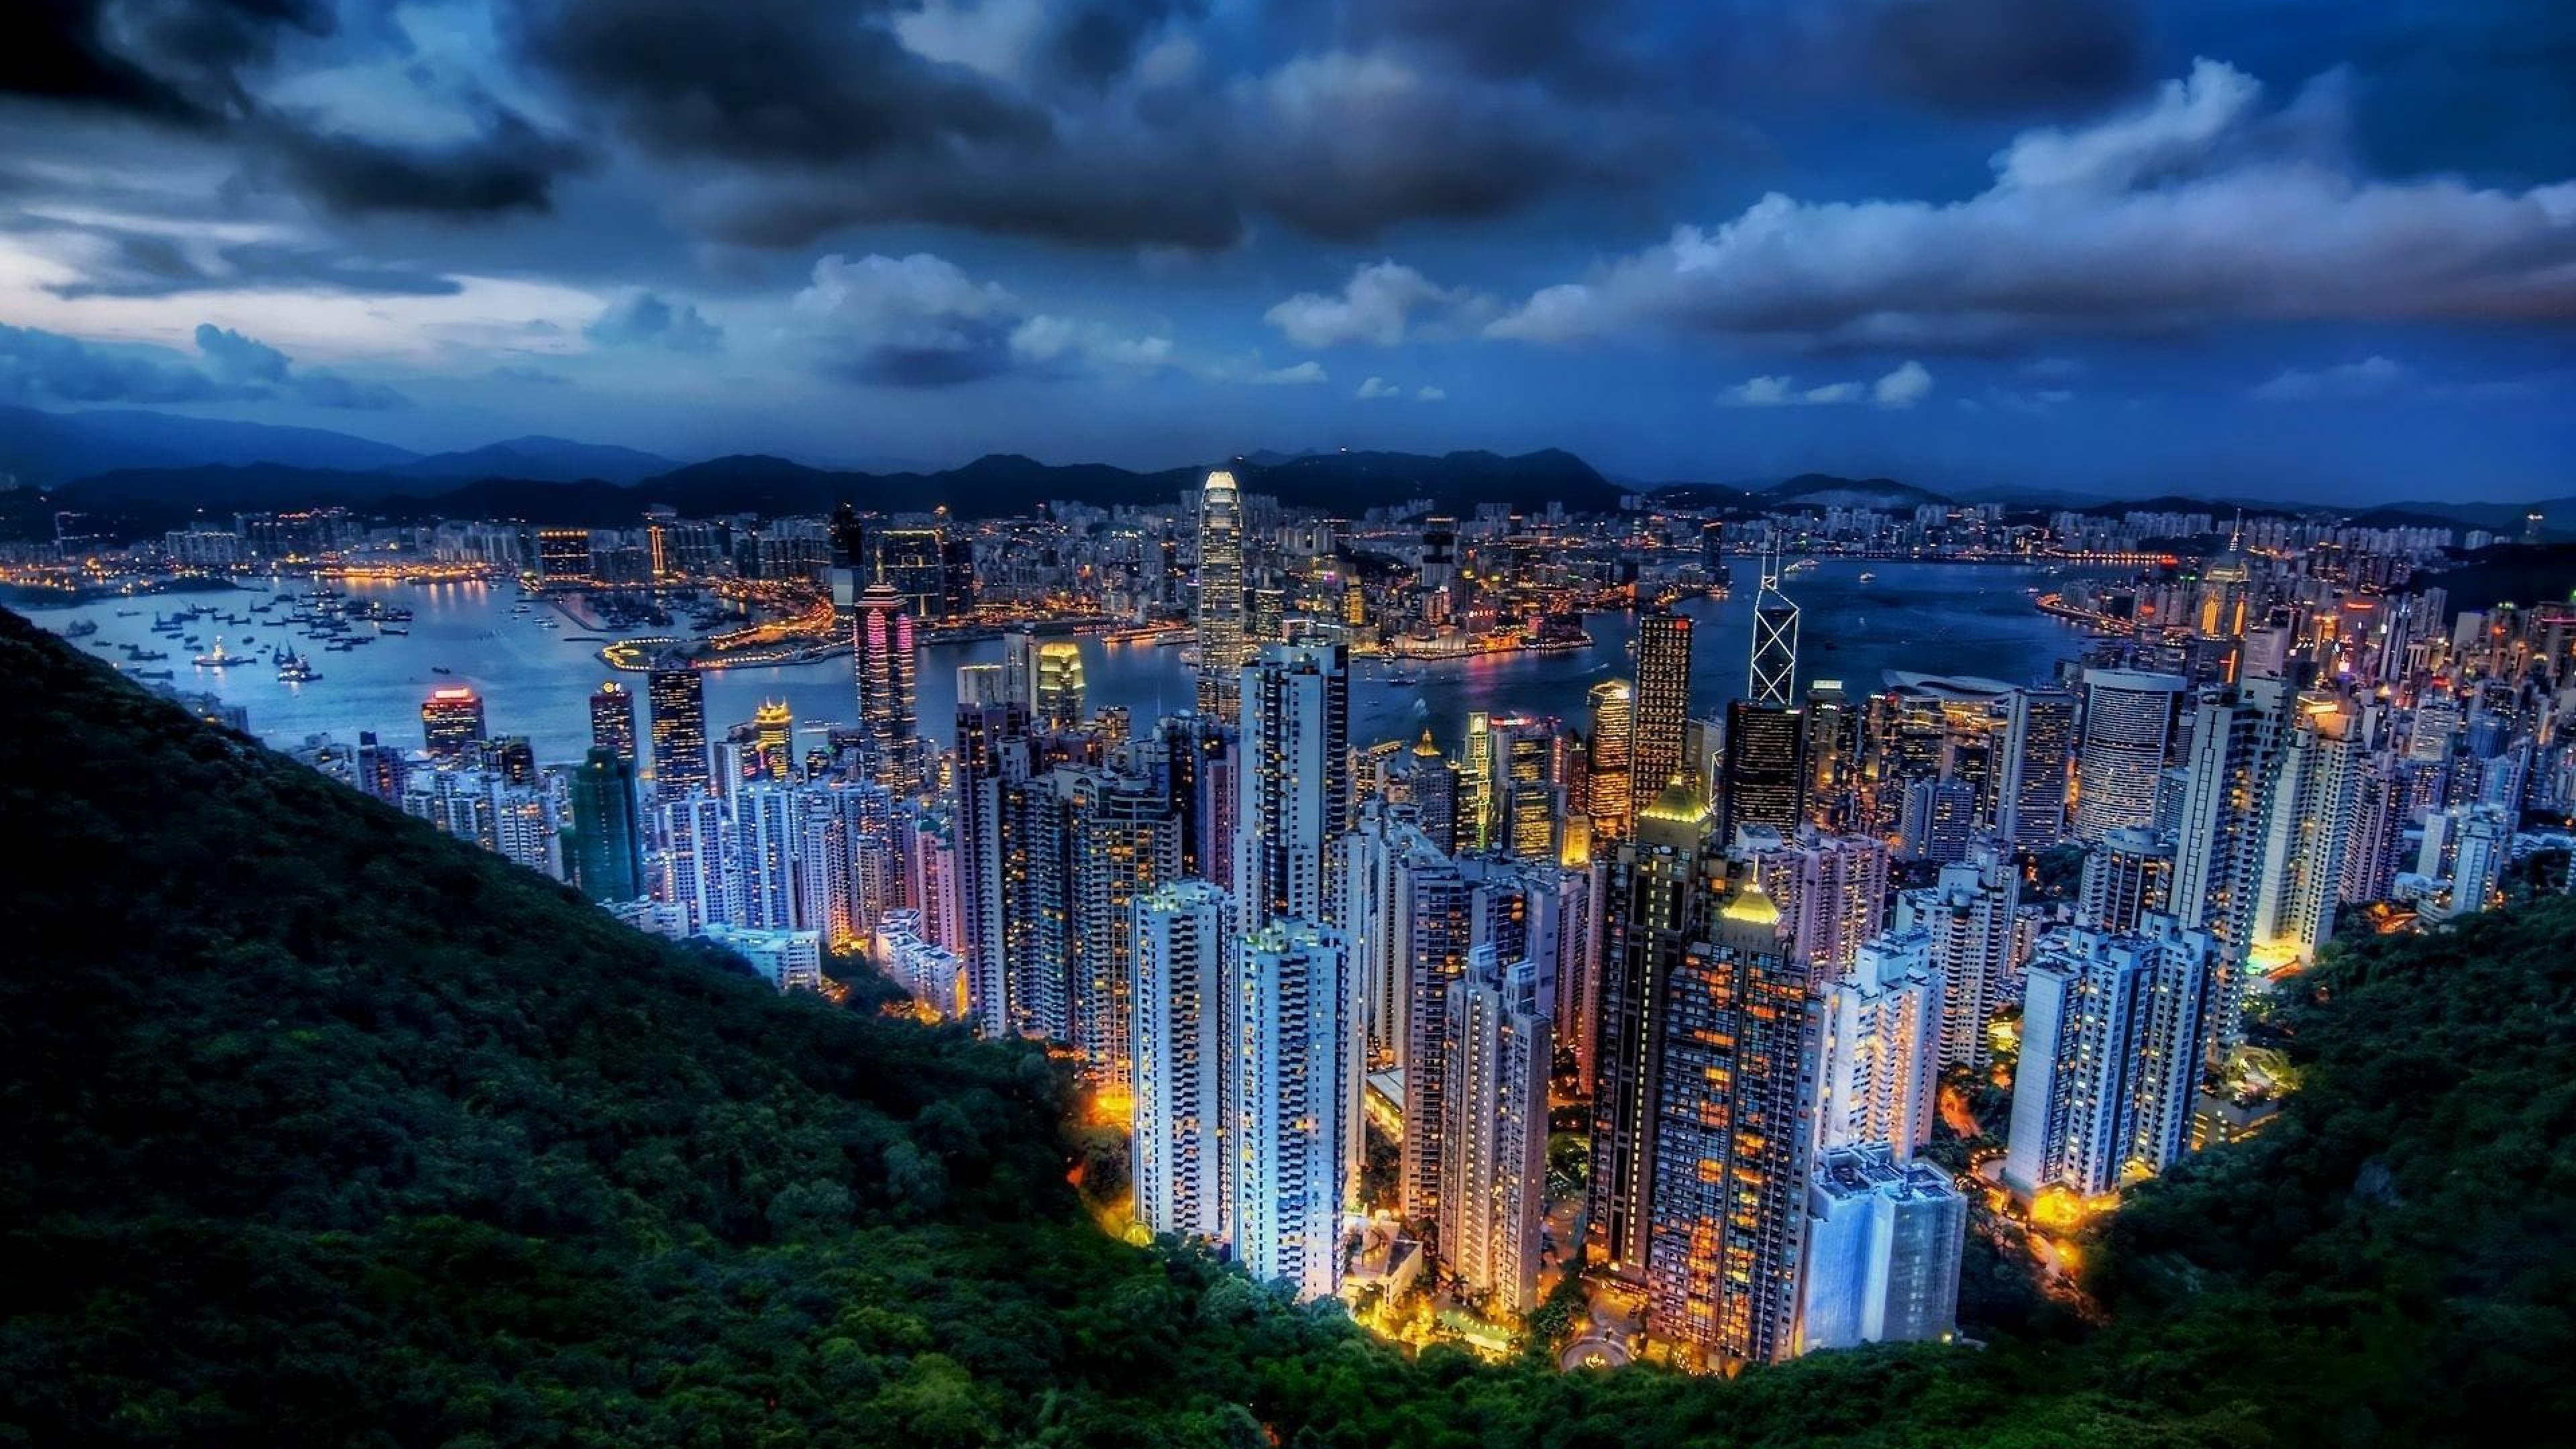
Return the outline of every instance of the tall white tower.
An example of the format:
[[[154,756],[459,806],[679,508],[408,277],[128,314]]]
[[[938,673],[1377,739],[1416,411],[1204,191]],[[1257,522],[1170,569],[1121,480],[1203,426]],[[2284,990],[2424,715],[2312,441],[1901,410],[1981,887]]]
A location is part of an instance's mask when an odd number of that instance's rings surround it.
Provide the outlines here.
[[[1133,914],[1135,981],[1132,1009],[1135,1089],[1131,1170],[1135,1215],[1153,1230],[1215,1240],[1227,1233],[1227,1158],[1224,1133],[1225,950],[1227,903],[1223,892],[1202,881],[1182,881],[1161,887],[1136,899]]]
[[[1197,702],[1199,713],[1221,719],[1233,716],[1239,681],[1237,672],[1245,661],[1245,583],[1240,496],[1233,474],[1220,470],[1206,476],[1200,498],[1198,528],[1198,571],[1193,613],[1200,649]]]
[[[1233,1182],[1232,1239],[1238,1258],[1257,1281],[1288,1280],[1306,1300],[1335,1292],[1341,1268],[1340,1212],[1356,1166],[1360,1077],[1355,986],[1342,938],[1329,928],[1301,920],[1276,920],[1241,937],[1231,975],[1234,1041],[1230,1051]]]

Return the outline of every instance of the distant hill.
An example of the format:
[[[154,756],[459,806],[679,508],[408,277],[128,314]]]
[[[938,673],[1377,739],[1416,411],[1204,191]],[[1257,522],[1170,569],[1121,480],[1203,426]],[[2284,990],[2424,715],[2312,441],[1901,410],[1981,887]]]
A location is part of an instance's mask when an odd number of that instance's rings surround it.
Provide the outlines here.
[[[626,485],[670,471],[677,465],[671,458],[620,446],[587,443],[533,434],[464,451],[429,455],[384,470],[409,478],[470,480],[493,477],[565,482],[596,479]]]
[[[1859,508],[1893,512],[1908,511],[1924,504],[1944,504],[1951,500],[1932,490],[1886,478],[1854,479],[1819,473],[1800,474],[1775,483],[1747,488],[1731,484],[1669,483],[1652,487],[1651,496],[1662,506],[1680,508],[1764,510],[1802,507],[1819,508]]]
[[[2454,565],[2418,578],[2418,587],[2438,586],[2445,589],[2448,611],[2454,615],[2462,609],[2486,609],[2502,603],[2527,604],[2576,598],[2576,543],[2560,542],[2535,545],[2513,544],[2499,545],[2462,555]]]
[[[203,514],[322,505],[352,506],[393,518],[502,517],[541,523],[613,523],[660,504],[687,516],[815,514],[845,501],[891,513],[945,507],[960,517],[1015,516],[1063,499],[1103,505],[1174,503],[1195,486],[1206,470],[1184,467],[1143,473],[1103,464],[1053,465],[1013,453],[990,455],[938,472],[879,474],[822,469],[770,455],[734,455],[674,468],[624,484],[582,467],[580,481],[564,481],[561,470],[598,457],[587,450],[554,454],[555,475],[504,474],[451,482],[438,458],[395,469],[356,471],[268,466],[127,469],[79,479],[54,490],[45,507],[85,512],[97,532],[130,538],[149,535]],[[1376,452],[1314,454],[1266,465],[1240,461],[1232,465],[1246,491],[1275,495],[1288,505],[1353,515],[1400,500],[1425,496],[1457,512],[1487,501],[1532,511],[1556,501],[1577,512],[1613,508],[1621,491],[1573,455],[1553,450],[1514,457],[1471,451],[1434,457]]]
[[[408,449],[328,430],[193,418],[179,414],[129,409],[57,412],[21,407],[0,407],[0,474],[13,474],[22,485],[48,487],[75,478],[116,470],[266,463],[308,469],[368,470],[404,464],[419,456]]]

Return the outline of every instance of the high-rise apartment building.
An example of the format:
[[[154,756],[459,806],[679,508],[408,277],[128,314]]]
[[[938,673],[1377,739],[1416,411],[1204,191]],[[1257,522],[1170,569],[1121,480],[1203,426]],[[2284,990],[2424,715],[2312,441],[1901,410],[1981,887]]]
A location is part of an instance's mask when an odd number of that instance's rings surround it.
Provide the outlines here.
[[[2009,702],[1995,812],[1995,830],[2016,850],[2036,852],[2056,845],[2067,833],[2066,807],[2078,712],[2076,696],[2063,690],[2015,690]]]
[[[2029,966],[2004,1177],[2006,1185],[2025,1196],[2056,1186],[2087,1198],[2114,1191],[2130,1180],[2159,1173],[2188,1148],[2190,1116],[2200,1075],[2201,1010],[2220,946],[2208,931],[2181,927],[2169,916],[2148,916],[2137,933],[2118,936],[2082,929],[2055,933]]]
[[[1921,929],[1929,935],[1932,965],[1942,982],[1941,1059],[1944,1065],[1983,1069],[1990,1057],[1989,1026],[2013,998],[2019,877],[1998,842],[1980,841],[1968,859],[1943,867],[1934,885],[1898,893],[1897,929]]]
[[[1228,1220],[1224,1077],[1232,1065],[1227,1054],[1227,903],[1222,892],[1202,881],[1174,881],[1139,896],[1133,904],[1132,948],[1136,987],[1131,999],[1135,1086],[1131,1175],[1136,1217],[1154,1231],[1214,1240],[1225,1237]]]
[[[1441,1262],[1471,1292],[1487,1294],[1500,1309],[1519,1314],[1535,1306],[1546,1195],[1548,1089],[1552,1048],[1550,1021],[1534,1000],[1534,983],[1520,963],[1506,963],[1497,947],[1486,945],[1472,951],[1465,973],[1447,988],[1448,1029],[1442,1064],[1445,1121],[1441,1144],[1436,1243]]]
[[[1882,935],[1860,946],[1853,965],[1822,989],[1823,1042],[1819,1053],[1817,1135],[1820,1150],[1882,1143],[1902,1163],[1931,1138],[1941,1064],[1942,985],[1928,932],[1918,927]]]
[[[1303,1299],[1327,1296],[1338,1289],[1342,1262],[1340,1218],[1357,1163],[1361,1082],[1355,992],[1342,939],[1328,927],[1297,919],[1275,919],[1243,933],[1235,949],[1229,996],[1233,1034],[1227,1051],[1233,1190],[1231,1237],[1237,1259],[1258,1282],[1287,1281]]]
[[[1349,826],[1352,787],[1347,755],[1348,667],[1345,647],[1272,645],[1240,671],[1241,758],[1232,891],[1246,931],[1277,917],[1327,921],[1332,908],[1330,845]]]
[[[1875,1143],[1829,1149],[1819,1158],[1809,1197],[1810,1222],[1800,1319],[1799,1352],[1854,1347],[1867,1343],[1946,1340],[1955,1332],[1958,1283],[1967,1217],[1965,1201],[1946,1172]]]

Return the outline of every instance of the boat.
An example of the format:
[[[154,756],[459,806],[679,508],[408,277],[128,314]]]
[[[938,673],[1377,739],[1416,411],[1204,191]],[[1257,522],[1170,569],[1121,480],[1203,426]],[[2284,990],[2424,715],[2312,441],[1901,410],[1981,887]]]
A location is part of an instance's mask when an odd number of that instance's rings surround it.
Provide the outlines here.
[[[84,638],[97,633],[100,627],[95,620],[82,619],[74,621],[66,627],[64,633],[66,638]]]
[[[454,671],[450,668],[446,666],[433,666],[433,673],[444,676],[453,675]]]
[[[157,670],[135,671],[134,677],[140,679],[168,681],[175,678],[175,672],[167,669]]]
[[[249,656],[226,652],[222,638],[218,636],[211,650],[194,658],[193,663],[200,668],[222,669],[250,661]]]
[[[1403,687],[1411,687],[1419,684],[1420,676],[1401,670],[1388,672],[1383,678],[1383,682],[1390,686]]]
[[[1858,582],[1866,583],[1874,581],[1877,577],[1876,573],[1869,571],[1863,571],[1858,576]]]
[[[308,660],[290,652],[277,666],[276,677],[281,683],[296,684],[319,681],[321,675]]]
[[[122,618],[135,617],[139,616],[140,611],[136,610],[117,610],[116,617]]]
[[[395,626],[383,626],[380,630],[381,634],[407,636],[410,632],[407,627]]]

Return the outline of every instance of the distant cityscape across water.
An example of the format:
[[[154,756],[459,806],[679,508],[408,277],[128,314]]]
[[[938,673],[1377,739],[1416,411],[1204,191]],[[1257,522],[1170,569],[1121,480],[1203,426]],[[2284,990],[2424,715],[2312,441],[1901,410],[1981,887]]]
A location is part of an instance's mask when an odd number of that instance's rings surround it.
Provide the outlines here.
[[[112,661],[129,641],[170,652],[171,661],[140,667],[172,670],[175,687],[213,694],[247,710],[252,731],[272,746],[288,747],[320,733],[351,742],[362,729],[416,748],[421,701],[439,685],[470,684],[485,698],[493,732],[528,736],[540,761],[578,761],[590,743],[587,694],[612,676],[640,690],[641,676],[617,674],[597,658],[598,636],[536,625],[553,611],[514,614],[515,588],[478,584],[350,585],[354,596],[379,596],[415,611],[407,635],[382,637],[357,650],[316,655],[317,683],[283,684],[264,662],[273,646],[302,643],[280,624],[229,628],[201,620],[188,631],[209,647],[220,633],[228,649],[257,651],[262,665],[228,670],[191,668],[190,651],[149,630],[155,612],[255,595],[174,595],[103,601],[33,615],[58,633],[83,620],[99,626],[84,642]],[[2033,683],[2081,650],[2082,631],[2034,609],[2029,592],[2048,576],[2037,567],[1827,559],[1794,575],[1786,586],[1803,608],[1802,690],[1817,679],[1841,679],[1857,693],[1879,689],[1887,670],[1909,670]],[[1471,711],[1582,719],[1591,686],[1629,673],[1633,615],[1591,614],[1589,648],[1403,663],[1414,683],[1390,683],[1391,663],[1355,663],[1349,737],[1360,744],[1416,736],[1427,726],[1443,746],[1456,745]],[[785,699],[803,731],[853,723],[850,663],[845,656],[794,665],[721,669],[705,675],[709,721],[719,726],[749,719],[763,701]],[[1194,674],[1181,649],[1082,638],[1091,707],[1124,706],[1142,723],[1191,706]],[[1728,597],[1691,599],[1677,607],[1695,619],[1694,711],[1709,714],[1743,692],[1752,636],[1752,590],[1741,587]],[[921,652],[919,707],[923,734],[950,745],[957,667],[1000,660],[999,640],[926,646]]]

